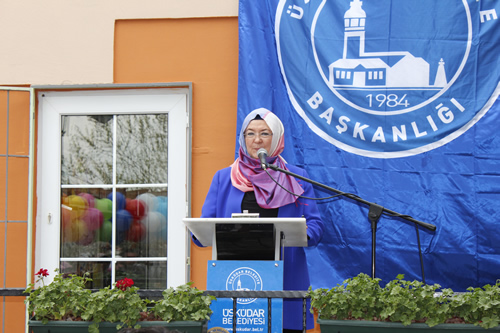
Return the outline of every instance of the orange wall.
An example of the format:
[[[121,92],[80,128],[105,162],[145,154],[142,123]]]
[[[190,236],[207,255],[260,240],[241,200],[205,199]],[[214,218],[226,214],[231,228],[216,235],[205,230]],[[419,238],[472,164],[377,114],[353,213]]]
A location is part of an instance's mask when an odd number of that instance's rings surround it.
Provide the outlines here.
[[[162,19],[154,20],[125,20],[117,21],[115,27],[114,68],[114,83],[193,82],[192,129],[192,217],[198,217],[201,213],[201,209],[213,175],[218,170],[231,164],[234,158],[236,123],[237,82],[238,72],[238,21],[236,17],[226,18]],[[206,262],[211,259],[211,248],[200,249],[192,244],[191,249],[191,279],[199,289],[206,289]]]
[[[30,97],[29,92],[11,91],[12,92],[0,91],[0,240],[0,287],[5,288],[26,288],[27,230],[27,217],[29,166],[29,107]],[[0,331],[7,332],[24,332],[25,314],[24,297],[9,297],[0,298]],[[1,321],[5,318],[5,322]]]

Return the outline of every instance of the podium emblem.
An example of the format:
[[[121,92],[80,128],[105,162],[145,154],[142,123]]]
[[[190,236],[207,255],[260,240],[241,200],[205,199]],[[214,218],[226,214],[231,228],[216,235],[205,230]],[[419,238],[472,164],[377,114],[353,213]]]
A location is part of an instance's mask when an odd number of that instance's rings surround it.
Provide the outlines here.
[[[242,290],[251,291],[259,291],[263,290],[262,285],[262,279],[259,273],[255,270],[251,268],[247,267],[240,267],[231,272],[228,277],[226,283],[226,290],[231,290],[238,291]],[[238,304],[249,304],[255,301],[257,298],[238,298],[237,301]]]

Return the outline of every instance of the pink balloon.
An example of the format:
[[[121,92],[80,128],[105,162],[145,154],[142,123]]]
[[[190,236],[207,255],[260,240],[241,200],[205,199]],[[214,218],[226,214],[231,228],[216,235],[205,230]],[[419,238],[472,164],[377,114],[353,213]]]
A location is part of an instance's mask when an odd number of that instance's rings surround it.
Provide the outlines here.
[[[82,220],[86,223],[88,230],[93,231],[98,229],[103,225],[103,221],[104,221],[102,212],[96,208],[89,208],[86,213],[83,217]]]
[[[83,193],[79,193],[78,195],[86,200],[88,204],[88,207],[92,207],[91,208],[95,207],[95,202],[94,204],[95,199],[92,195],[88,193],[82,192]]]

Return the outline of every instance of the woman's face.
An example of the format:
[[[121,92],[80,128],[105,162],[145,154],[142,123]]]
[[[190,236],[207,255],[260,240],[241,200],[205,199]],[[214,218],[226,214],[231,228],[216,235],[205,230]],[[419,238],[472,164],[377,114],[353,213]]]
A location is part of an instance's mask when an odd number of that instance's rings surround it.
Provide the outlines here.
[[[271,145],[272,141],[272,131],[264,120],[252,120],[247,127],[244,133],[245,139],[246,149],[249,156],[253,158],[258,158],[257,152],[260,148],[264,148],[270,154]]]

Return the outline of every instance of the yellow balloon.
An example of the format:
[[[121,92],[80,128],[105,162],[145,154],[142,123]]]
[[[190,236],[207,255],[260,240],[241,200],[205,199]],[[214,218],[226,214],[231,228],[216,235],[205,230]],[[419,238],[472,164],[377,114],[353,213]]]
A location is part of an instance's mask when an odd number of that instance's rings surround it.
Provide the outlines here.
[[[88,203],[85,199],[80,196],[76,195],[71,195],[66,199],[68,200],[68,204],[67,204],[72,210],[74,216],[76,217],[80,217],[85,214],[87,207],[88,209]]]
[[[88,230],[86,225],[84,221],[80,220],[75,220],[63,229],[63,241],[66,242],[78,242],[81,238],[86,236],[88,234]]]

